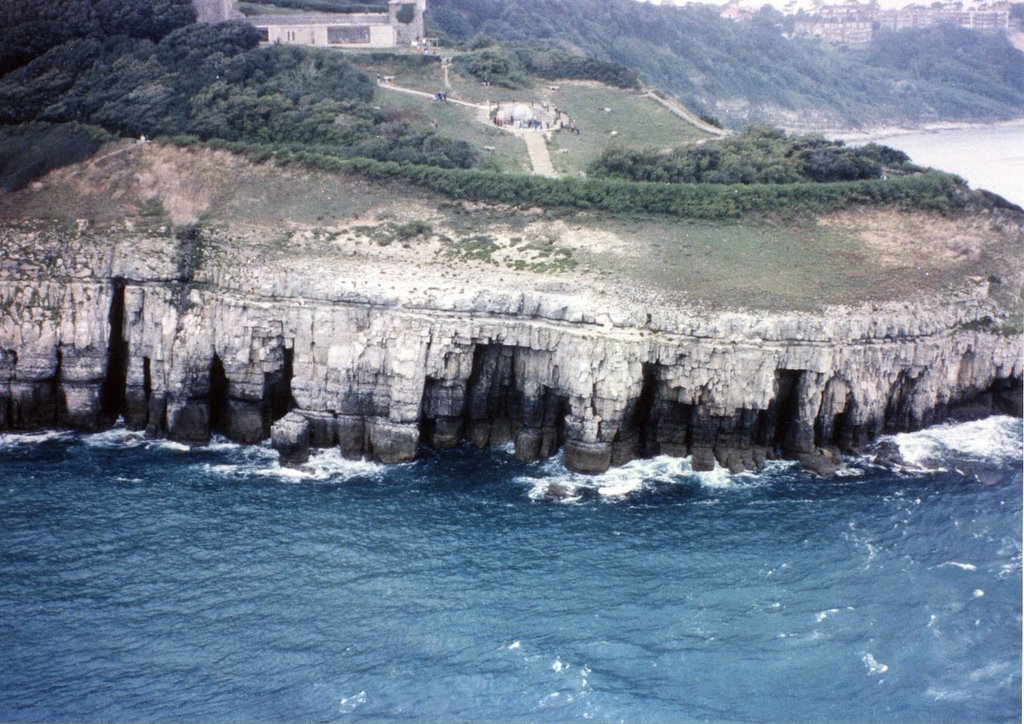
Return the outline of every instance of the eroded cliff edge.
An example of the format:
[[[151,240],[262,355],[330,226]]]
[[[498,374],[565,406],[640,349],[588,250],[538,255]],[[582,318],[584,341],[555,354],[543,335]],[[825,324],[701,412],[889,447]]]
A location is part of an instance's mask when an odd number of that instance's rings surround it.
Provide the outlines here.
[[[255,169],[225,154],[122,146],[1,200],[3,260],[0,264],[0,430],[63,426],[92,431],[123,415],[129,426],[187,442],[205,442],[214,431],[246,443],[267,438],[271,422],[293,409],[310,421],[311,444],[389,462],[411,460],[421,445],[515,445],[517,458],[528,461],[563,451],[568,468],[595,473],[642,455],[691,455],[698,470],[720,464],[739,471],[781,454],[823,468],[836,450],[857,450],[882,432],[911,430],[955,416],[976,417],[996,411],[1021,414],[1020,217],[1011,212],[989,213],[982,221],[861,217],[878,234],[849,233],[849,218],[824,219],[790,260],[755,259],[751,279],[763,277],[765,290],[787,285],[784,267],[813,262],[817,247],[833,243],[849,256],[834,270],[802,270],[789,298],[766,297],[764,306],[730,305],[729,283],[707,274],[706,289],[665,269],[667,248],[692,269],[713,229],[674,227],[665,238],[659,221],[617,225],[608,219],[448,205],[427,196],[406,195],[395,205],[394,189],[293,171]],[[878,268],[860,295],[845,289],[842,280],[865,264]],[[707,254],[723,254],[737,233],[731,229]],[[813,284],[829,285],[809,304],[804,295]]]

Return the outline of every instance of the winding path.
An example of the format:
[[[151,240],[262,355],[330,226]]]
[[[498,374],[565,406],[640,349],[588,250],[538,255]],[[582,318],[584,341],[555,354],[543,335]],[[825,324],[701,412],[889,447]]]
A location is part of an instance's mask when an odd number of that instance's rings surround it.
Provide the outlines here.
[[[721,129],[706,122],[695,114],[676,102],[662,97],[652,90],[647,90],[645,94],[647,96],[664,107],[679,118],[685,121],[699,130],[720,137],[731,135],[728,131]]]

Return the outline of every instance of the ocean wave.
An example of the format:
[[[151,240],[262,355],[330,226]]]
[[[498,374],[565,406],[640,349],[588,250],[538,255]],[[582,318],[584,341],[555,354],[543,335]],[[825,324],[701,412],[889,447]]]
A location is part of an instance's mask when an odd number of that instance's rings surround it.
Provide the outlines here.
[[[0,434],[0,449],[11,448],[28,445],[33,445],[58,440],[70,440],[75,437],[75,433],[68,431],[40,431],[42,432],[22,433],[10,433]]]
[[[1022,441],[1022,425],[1020,419],[1004,416],[995,416],[981,420],[964,423],[948,423],[912,433],[904,433],[883,437],[881,441],[890,440],[897,445],[904,463],[903,468],[910,472],[944,472],[952,468],[965,475],[975,473],[970,467],[970,463],[1003,463],[1021,459],[1024,452]]]
[[[597,475],[589,475],[566,470],[561,453],[545,461],[534,464],[530,473],[515,478],[515,482],[529,487],[528,495],[531,499],[571,503],[587,499],[622,500],[640,493],[664,486],[695,483],[705,488],[723,490],[759,487],[776,475],[792,470],[797,463],[790,461],[769,461],[757,472],[732,473],[717,463],[712,471],[693,471],[691,457],[681,458],[662,456],[635,460]]]
[[[886,673],[889,669],[888,665],[878,662],[871,653],[865,653],[862,659],[865,666],[868,670],[868,675],[878,675]]]
[[[144,432],[128,430],[122,425],[105,431],[82,436],[82,442],[89,447],[108,449],[140,447],[152,441],[147,440]]]
[[[311,451],[310,459],[305,463],[297,466],[281,465],[276,452],[267,445],[255,446],[244,446],[231,443],[223,443],[215,450],[228,455],[227,461],[214,463],[206,462],[202,464],[203,470],[219,476],[241,478],[270,477],[289,482],[345,482],[354,478],[378,478],[383,476],[388,469],[385,465],[364,460],[351,460],[344,458],[337,447]]]
[[[147,446],[152,449],[167,450],[177,452],[189,452],[193,449],[190,445],[166,439],[147,439]]]

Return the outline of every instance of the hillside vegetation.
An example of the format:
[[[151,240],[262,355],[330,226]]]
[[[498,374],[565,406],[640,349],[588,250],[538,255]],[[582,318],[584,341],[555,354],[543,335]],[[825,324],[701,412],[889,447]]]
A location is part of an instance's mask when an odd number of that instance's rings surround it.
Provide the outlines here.
[[[215,139],[230,141],[328,146],[342,155],[427,164],[443,167],[466,167],[475,163],[474,151],[463,141],[449,139],[401,120],[389,120],[374,107],[375,84],[340,54],[292,46],[258,46],[259,33],[246,23],[232,22],[215,25],[188,24],[172,31],[158,41],[121,36],[70,40],[57,46],[0,79],[0,123],[10,124],[37,121],[90,123],[127,136],[188,134],[204,140]]]
[[[35,139],[40,124],[87,124],[125,137],[156,136],[187,146],[206,144],[244,154],[254,161],[303,166],[417,185],[459,200],[712,219],[736,218],[750,214],[790,217],[864,205],[951,211],[972,202],[961,179],[907,166],[906,159],[878,146],[858,151],[819,139],[793,140],[770,130],[695,147],[709,137],[636,88],[636,78],[620,66],[561,51],[502,45],[480,39],[455,59],[446,75],[436,58],[400,53],[344,53],[300,46],[258,45],[259,32],[241,21],[199,26],[183,15],[179,25],[154,38],[123,33],[67,38],[0,78],[0,125],[22,124],[23,149],[9,141],[0,151],[17,160],[13,167],[44,171],[53,167]],[[539,140],[563,179],[526,175],[521,140],[490,123],[487,106],[457,106],[431,101],[447,76],[453,95],[472,101],[537,102],[569,112],[582,131],[556,133],[544,147],[539,131],[532,131],[531,161]],[[374,76],[393,76],[409,88],[373,82]],[[148,0],[123,0],[124,8],[143,7]],[[75,138],[74,134],[46,130],[51,138]],[[65,13],[54,24],[71,22]],[[99,8],[107,0],[88,0]]]
[[[783,37],[783,16],[767,6],[749,22],[736,23],[719,17],[716,6],[694,4],[683,7],[663,7],[630,0],[433,0],[427,14],[429,29],[453,43],[468,43],[479,34],[510,42],[548,45],[626,66],[696,109],[707,112],[736,127],[755,121],[802,127],[843,126],[947,120],[992,120],[1024,116],[1024,53],[1013,48],[1003,35],[987,35],[945,26],[895,33],[881,33],[867,48],[837,48],[815,40]]]

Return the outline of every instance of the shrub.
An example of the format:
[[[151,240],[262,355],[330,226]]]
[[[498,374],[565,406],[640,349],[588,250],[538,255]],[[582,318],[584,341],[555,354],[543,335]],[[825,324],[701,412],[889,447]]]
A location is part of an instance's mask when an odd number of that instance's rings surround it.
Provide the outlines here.
[[[396,12],[396,20],[400,23],[405,24],[409,24],[413,22],[415,18],[415,5],[410,3],[403,3]]]
[[[398,226],[395,230],[395,236],[400,239],[407,240],[416,237],[420,237],[429,238],[433,233],[433,228],[428,224],[420,220],[414,220]]]
[[[750,129],[742,134],[715,142],[663,151],[653,150],[633,150],[611,147],[590,165],[587,173],[592,176],[637,181],[674,183],[785,184],[809,181],[824,183],[882,178],[883,172],[904,173],[920,170],[909,164],[909,157],[900,151],[874,144],[856,148],[815,136],[788,136],[782,130],[760,127]]]
[[[487,49],[471,53],[456,56],[453,62],[457,69],[473,77],[482,82],[512,89],[524,88],[531,86],[531,80],[524,65],[520,61],[518,54],[503,48],[497,49]]]

